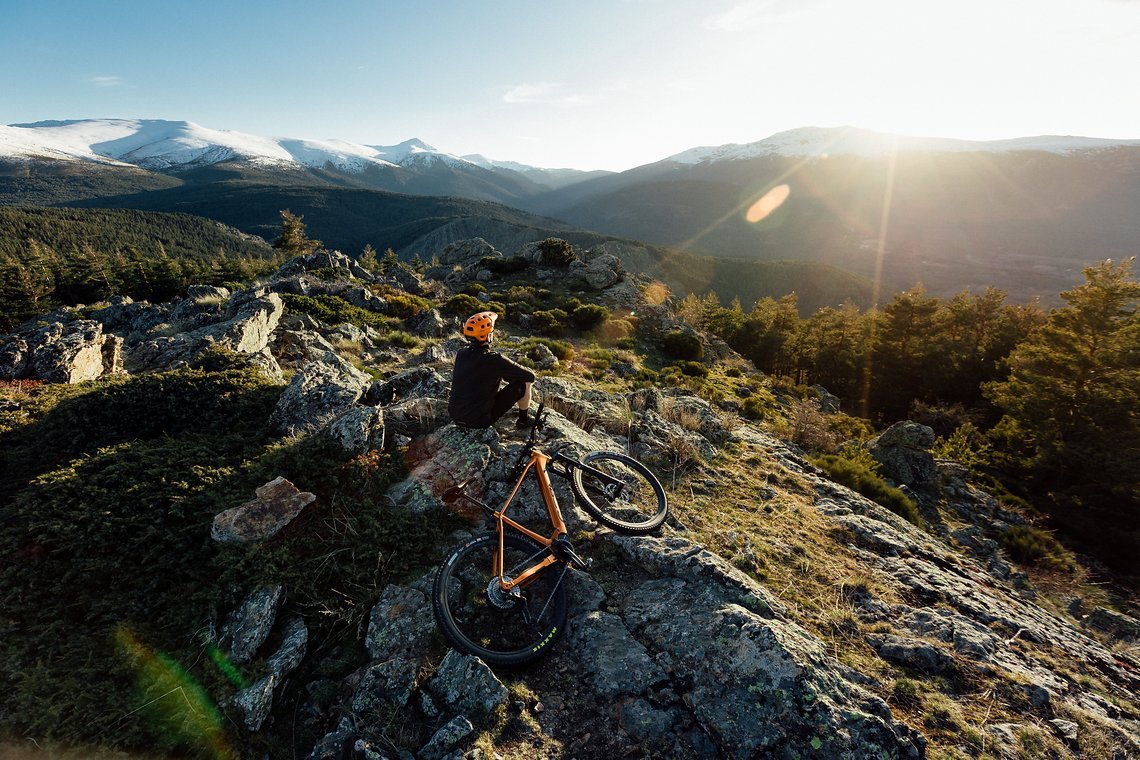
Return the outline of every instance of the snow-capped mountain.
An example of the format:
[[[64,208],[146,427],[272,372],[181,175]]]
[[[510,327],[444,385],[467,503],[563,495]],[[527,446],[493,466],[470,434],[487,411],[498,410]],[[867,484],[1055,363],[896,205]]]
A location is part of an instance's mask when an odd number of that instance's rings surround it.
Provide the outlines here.
[[[332,167],[345,171],[361,171],[371,167],[387,167],[429,163],[436,160],[451,164],[472,164],[464,159],[438,150],[420,140],[412,139],[394,146],[367,146],[346,141],[264,137],[235,131],[214,129],[183,121],[108,119],[68,121],[48,121],[0,127],[0,157],[65,159],[128,164],[156,171],[168,171],[211,164],[229,160],[242,160],[261,165],[295,164],[312,168]]]
[[[848,127],[834,128],[805,127],[778,133],[758,142],[693,148],[668,157],[664,161],[682,164],[699,164],[709,162],[746,160],[767,156],[805,157],[827,155],[847,155],[880,156],[898,152],[959,153],[971,152],[1006,153],[1021,151],[1040,151],[1061,154],[1121,147],[1140,147],[1140,140],[1119,140],[1073,136],[1042,136],[990,141],[975,141],[944,138],[901,136]]]

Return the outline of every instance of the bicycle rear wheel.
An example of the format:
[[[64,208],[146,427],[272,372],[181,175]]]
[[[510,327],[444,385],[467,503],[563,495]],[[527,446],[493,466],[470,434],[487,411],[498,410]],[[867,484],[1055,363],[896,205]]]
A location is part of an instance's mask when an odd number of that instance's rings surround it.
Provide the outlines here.
[[[602,451],[589,453],[582,462],[603,475],[578,467],[573,467],[571,483],[574,492],[583,507],[600,522],[618,532],[630,534],[643,534],[653,531],[663,523],[668,513],[668,503],[662,486],[650,470],[633,458],[619,453]]]
[[[566,585],[564,581],[565,564],[557,563],[540,572],[534,580],[514,594],[502,591],[499,585],[499,577],[493,574],[494,561],[499,545],[498,533],[489,533],[470,540],[453,551],[440,567],[434,582],[432,598],[434,615],[441,632],[454,648],[466,654],[475,655],[492,665],[517,666],[526,664],[546,654],[565,628],[567,613]],[[516,533],[505,533],[504,538],[504,574],[511,578],[543,558],[549,550],[532,540]]]

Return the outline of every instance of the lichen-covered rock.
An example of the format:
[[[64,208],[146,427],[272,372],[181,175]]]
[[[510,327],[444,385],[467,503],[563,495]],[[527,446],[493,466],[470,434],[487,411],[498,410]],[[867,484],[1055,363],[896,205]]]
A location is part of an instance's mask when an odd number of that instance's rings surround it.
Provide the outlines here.
[[[277,612],[284,598],[284,587],[279,585],[260,587],[250,593],[230,615],[222,629],[221,636],[223,645],[229,645],[229,661],[239,665],[250,661],[268,638],[276,619]]]
[[[666,675],[657,663],[652,660],[645,648],[629,633],[617,615],[593,610],[577,618],[569,625],[568,642],[575,657],[586,674],[594,693],[603,698],[611,698],[621,694],[642,695],[654,684],[665,679]]]
[[[872,455],[882,466],[884,475],[899,484],[916,485],[931,483],[938,474],[930,449],[935,440],[934,432],[930,427],[910,421],[903,421],[893,425],[881,434],[867,442],[866,446]]]
[[[379,407],[362,406],[353,408],[333,420],[326,429],[329,437],[340,445],[347,453],[355,455],[363,454],[384,448],[385,432],[385,414]]]
[[[417,589],[396,585],[387,585],[371,612],[364,646],[373,660],[380,661],[402,656],[417,656],[423,654],[428,644],[428,636],[434,629],[435,624],[430,603],[426,595]]]
[[[221,543],[245,543],[267,539],[273,536],[289,523],[308,505],[317,499],[313,493],[299,491],[289,480],[279,477],[256,489],[256,498],[239,506],[215,515],[211,530],[211,537]]]
[[[102,323],[92,320],[74,320],[69,322],[53,321],[44,326],[15,333],[0,349],[0,379],[8,380],[23,379],[37,379],[45,382],[74,384],[97,378],[113,367],[107,367],[104,362],[105,351],[110,351],[113,364],[116,347],[122,344],[116,336],[104,335]],[[109,340],[113,346],[106,346]]]
[[[287,436],[303,436],[315,432],[354,407],[370,383],[371,378],[335,354],[329,352],[319,361],[309,363],[296,372],[280,398],[270,420],[270,427],[277,434]]]
[[[274,695],[278,687],[301,662],[305,655],[308,636],[308,631],[301,618],[294,618],[286,625],[279,648],[267,661],[267,674],[251,686],[239,692],[234,698],[234,702],[242,712],[245,725],[248,731],[258,731],[271,712]]]
[[[436,731],[428,742],[417,755],[423,760],[441,760],[447,753],[458,745],[461,741],[474,732],[474,727],[471,722],[466,716],[460,715],[449,722]]]
[[[675,577],[645,582],[633,592],[622,614],[631,631],[654,650],[670,654],[674,678],[683,678],[692,685],[683,702],[726,757],[789,756],[921,758],[925,742],[909,728],[893,719],[886,703],[840,677],[838,664],[830,662],[821,643],[794,624],[760,617],[741,606],[725,602],[705,584],[697,584]]]
[[[277,331],[275,335],[271,348],[273,354],[284,366],[292,368],[302,366],[310,362],[321,361],[328,353],[335,353],[335,349],[330,342],[313,329],[285,329]]]
[[[397,401],[427,397],[441,399],[446,399],[448,395],[448,383],[436,370],[425,366],[421,366],[397,374],[385,380],[373,382],[361,401],[367,405],[386,406]]]
[[[443,337],[453,330],[452,325],[442,317],[438,309],[431,308],[409,319],[407,324],[412,334],[422,337],[439,338]]]
[[[453,712],[484,718],[508,699],[508,690],[481,659],[451,650],[443,659],[427,686],[428,690]]]
[[[446,489],[460,482],[477,477],[481,480],[491,461],[493,453],[503,452],[495,429],[469,430],[449,424],[409,445],[406,456],[411,469],[408,478],[392,486],[387,495],[393,504],[404,506],[416,513],[421,513],[441,505],[439,498]]]

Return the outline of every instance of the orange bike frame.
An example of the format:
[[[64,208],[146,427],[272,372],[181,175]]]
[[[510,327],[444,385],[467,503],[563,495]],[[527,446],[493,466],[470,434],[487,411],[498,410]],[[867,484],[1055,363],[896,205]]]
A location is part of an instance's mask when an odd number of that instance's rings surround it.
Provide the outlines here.
[[[499,540],[498,551],[495,556],[493,572],[504,590],[525,586],[546,568],[559,560],[551,554],[527,569],[516,578],[504,581],[504,536],[506,527],[510,526],[548,548],[558,536],[565,534],[567,530],[548,476],[547,467],[551,457],[538,450],[532,450],[530,459],[501,510],[494,512]],[[533,469],[537,477],[541,493],[554,531],[549,538],[532,531],[504,514],[518,492],[528,472]]]

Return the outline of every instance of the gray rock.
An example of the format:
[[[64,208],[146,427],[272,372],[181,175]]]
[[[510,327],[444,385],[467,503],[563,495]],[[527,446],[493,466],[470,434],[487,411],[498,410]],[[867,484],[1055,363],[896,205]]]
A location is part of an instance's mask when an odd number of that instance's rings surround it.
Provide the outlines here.
[[[882,466],[884,476],[900,484],[919,485],[933,482],[938,474],[933,457],[929,451],[935,440],[934,432],[930,427],[910,421],[903,421],[893,425],[880,435],[867,442],[866,446],[873,456]]]
[[[549,370],[558,366],[558,360],[553,353],[550,348],[543,344],[538,344],[529,351],[527,355],[534,363],[536,368],[543,371]]]
[[[470,276],[474,276],[483,257],[501,258],[502,254],[483,238],[478,237],[470,239],[457,241],[445,247],[441,253],[439,259],[440,263],[445,266],[459,266]]]
[[[640,742],[652,741],[660,739],[667,735],[673,728],[676,716],[672,712],[658,709],[644,699],[638,698],[626,703],[622,709],[621,720],[622,726],[631,737]]]
[[[211,537],[221,543],[246,543],[268,539],[288,524],[308,505],[317,499],[313,493],[299,491],[289,480],[279,477],[256,489],[255,499],[216,515],[211,528]]]
[[[1116,639],[1133,640],[1140,638],[1140,620],[1103,607],[1095,607],[1083,621],[1085,625],[1111,635]]]
[[[599,697],[610,698],[622,694],[637,696],[646,693],[650,687],[666,678],[665,672],[650,657],[645,648],[627,630],[618,616],[606,612],[594,611],[582,615],[569,625],[568,642],[577,660],[590,682],[592,689]]]
[[[1059,738],[1060,738],[1072,748],[1078,747],[1078,734],[1079,726],[1074,722],[1062,719],[1054,719],[1049,721]]]
[[[365,642],[366,649],[373,660],[384,660],[400,656],[418,656],[424,653],[429,637],[435,626],[430,602],[425,594],[414,588],[389,584],[383,591],[377,603],[371,611]]]
[[[432,308],[408,320],[408,326],[412,334],[422,337],[435,338],[442,338],[452,330],[451,325],[443,319],[438,309]]]
[[[252,685],[238,692],[233,699],[234,705],[241,711],[245,728],[251,732],[259,731],[271,711],[274,692],[279,683],[278,678],[271,674],[263,677]]]
[[[397,656],[380,662],[374,663],[366,667],[353,698],[352,707],[355,712],[360,713],[376,710],[387,702],[402,705],[408,705],[419,667],[419,661],[413,657]]]
[[[598,290],[610,287],[621,281],[624,271],[621,260],[616,256],[605,252],[590,259],[587,264],[584,278],[587,285],[591,288]]]
[[[817,395],[817,405],[820,411],[826,414],[831,414],[839,412],[841,407],[841,399],[830,392],[821,385],[816,384],[809,387]]]
[[[0,380],[37,379],[45,382],[74,384],[97,378],[105,372],[104,355],[106,341],[118,341],[114,336],[104,336],[102,323],[92,320],[76,320],[68,322],[51,322],[45,326],[16,333],[0,348]]]
[[[388,427],[397,434],[407,436],[416,436],[432,432],[450,421],[447,402],[442,399],[421,397],[406,400],[384,408],[384,414]]]
[[[385,437],[385,423],[384,412],[379,408],[366,406],[353,408],[332,421],[327,428],[328,435],[348,453],[354,455],[366,454],[370,451],[383,449]]]
[[[276,618],[277,612],[284,598],[284,588],[279,585],[262,587],[250,593],[243,601],[239,607],[230,614],[222,630],[222,644],[229,644],[229,661],[239,665],[251,661],[264,642],[268,639]]]
[[[925,742],[909,728],[893,719],[885,702],[839,676],[839,665],[830,661],[821,643],[794,624],[763,618],[736,604],[722,602],[723,592],[709,583],[693,583],[677,578],[663,578],[642,583],[631,595],[622,616],[638,639],[654,650],[670,655],[673,678],[692,683],[683,700],[702,729],[707,731],[727,758],[774,756],[869,757],[921,757]]]
[[[301,618],[294,618],[287,624],[280,647],[267,661],[268,673],[254,684],[239,692],[234,698],[235,705],[242,711],[244,723],[247,730],[255,732],[259,730],[270,713],[277,688],[285,679],[303,660],[307,644],[308,632]]]
[[[489,715],[493,710],[508,700],[508,690],[480,658],[460,654],[452,649],[444,658],[428,684],[428,690],[453,712],[482,717]]]
[[[418,756],[424,760],[441,760],[445,754],[454,748],[475,730],[470,720],[466,716],[460,715],[439,729],[419,752]]]
[[[336,353],[335,349],[332,344],[312,328],[300,329],[279,330],[276,334],[271,348],[273,354],[285,367],[298,367],[311,362],[320,361],[329,353]]]
[[[445,379],[435,370],[429,367],[421,366],[397,374],[385,380],[373,382],[361,401],[370,405],[385,406],[400,400],[428,397],[440,399],[447,399],[449,386]]]
[[[482,475],[491,463],[493,449],[501,452],[498,436],[493,428],[476,431],[459,428],[453,425],[446,426],[409,445],[406,456],[410,469],[408,478],[392,486],[387,495],[393,504],[403,506],[418,514],[440,506],[439,496],[448,488],[462,481]],[[477,497],[481,494],[477,491],[472,493]]]
[[[277,434],[287,436],[303,436],[315,432],[354,407],[371,381],[367,375],[336,355],[329,353],[320,361],[307,364],[298,370],[281,396],[270,420],[270,427]]]
[[[935,674],[943,672],[953,664],[953,658],[946,651],[939,647],[923,640],[893,635],[872,635],[867,637],[868,641],[883,659],[897,664]]]

